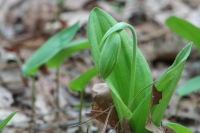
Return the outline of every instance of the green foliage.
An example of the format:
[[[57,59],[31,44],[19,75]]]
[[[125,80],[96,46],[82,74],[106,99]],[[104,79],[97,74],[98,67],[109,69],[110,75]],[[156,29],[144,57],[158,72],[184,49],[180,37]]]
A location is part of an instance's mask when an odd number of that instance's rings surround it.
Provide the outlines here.
[[[164,114],[165,111],[173,93],[180,78],[185,62],[189,55],[191,50],[192,44],[193,43],[190,43],[181,50],[177,56],[173,64],[156,80],[158,81],[155,85],[158,91],[162,91],[162,98],[159,103],[159,104],[154,106],[152,110],[152,120],[156,125],[160,125],[160,123]]]
[[[0,132],[12,118],[18,111],[14,111],[16,112],[12,112],[9,116],[4,119],[5,120],[0,121]]]
[[[68,86],[74,91],[83,91],[83,90],[88,82],[95,76],[98,74],[97,71],[98,70],[94,67],[91,68],[85,72],[81,74],[81,75],[69,83]]]
[[[107,31],[117,23],[111,16],[104,11],[98,8],[94,8],[91,13],[89,18],[88,29],[88,35],[90,44],[90,48],[93,59],[98,71],[103,71],[98,66],[100,64],[105,62],[104,67],[113,53],[112,52],[114,47],[109,47],[107,50],[111,52],[106,53],[103,51],[105,43],[103,38],[109,40],[108,36],[114,33],[119,35],[121,42],[119,42],[121,46],[117,46],[119,49],[119,56],[115,57],[116,59],[110,61],[114,62],[116,60],[115,66],[110,69],[105,68],[108,73],[110,73],[108,77],[104,79],[110,88],[111,89],[112,97],[114,101],[116,109],[117,109],[120,120],[122,120],[124,113],[134,96],[143,88],[152,83],[152,79],[151,75],[150,70],[146,61],[140,51],[136,45],[136,38],[134,41],[134,46],[132,40],[129,36],[124,30],[120,31],[123,27],[129,27],[124,23],[120,23],[123,25],[118,25],[109,31]],[[141,108],[144,112],[140,111],[140,115],[134,118],[132,119],[138,119],[140,117],[141,121],[138,121],[137,126],[133,125],[132,126],[135,132],[143,132],[143,133],[147,130],[144,128],[148,111],[148,107],[150,99],[148,99],[146,106],[142,106]],[[130,107],[126,116],[128,118],[132,117],[131,116],[130,112],[134,112],[135,109],[141,104],[141,100],[148,94],[150,94],[151,89],[146,89],[142,94],[135,99],[134,104]],[[100,56],[102,52],[109,58],[105,60],[100,60]],[[101,46],[101,41],[102,43],[103,46]],[[135,48],[134,51],[133,53],[133,48]]]
[[[200,37],[199,39],[200,32],[200,28],[199,28],[195,26],[189,22],[183,19],[174,16],[170,16],[166,21],[166,25],[173,31],[182,37],[190,41],[193,41],[199,49],[200,51]],[[193,78],[187,81],[177,89],[177,93],[179,96],[183,96],[188,94],[199,89],[200,89],[200,76]]]
[[[163,122],[163,125],[165,125],[169,127],[169,128],[173,130],[177,133],[193,133],[191,129],[188,128],[178,124],[169,122]]]
[[[34,76],[37,70],[41,65],[46,63],[48,66],[53,67],[59,67],[59,66],[66,57],[73,53],[77,51],[88,47],[88,43],[87,40],[84,40],[72,42],[70,44],[70,42],[73,38],[77,32],[78,28],[78,23],[75,24],[61,31],[53,36],[49,39],[36,51],[34,53],[25,63],[22,68],[23,73],[27,76]]]
[[[102,49],[102,52],[100,53],[99,66],[99,72],[102,78],[107,78],[110,73],[113,69],[116,64],[119,54],[121,47],[120,49],[121,45],[121,41],[120,37],[118,33],[115,32],[112,34],[107,38],[105,43]],[[111,53],[113,54],[110,54]],[[108,56],[109,55],[111,56]]]
[[[199,28],[187,21],[181,18],[175,17],[176,16],[172,16],[170,17],[166,20],[166,24],[169,28],[180,36],[190,41],[194,42],[194,43],[199,50],[200,48],[200,28]]]
[[[196,76],[198,77],[195,77],[191,79],[190,79],[180,86],[177,90],[177,94],[181,97],[191,93],[192,92],[196,91],[200,89],[200,76]]]
[[[145,125],[149,108],[151,93],[151,86],[144,90],[138,97],[137,94],[144,88],[149,85],[153,82],[150,70],[148,65],[142,54],[137,46],[137,41],[135,32],[132,26],[123,22],[118,23],[108,14],[104,11],[98,8],[94,8],[90,14],[88,25],[88,35],[90,46],[91,53],[96,67],[102,77],[108,85],[111,91],[112,97],[120,119],[122,121],[124,116],[125,117],[130,120],[131,125],[135,133],[146,133],[150,132],[145,129]],[[152,120],[156,125],[160,125],[161,120],[164,114],[166,108],[173,93],[179,79],[186,59],[190,52],[192,44],[189,44],[179,53],[173,65],[162,75],[158,79],[156,85],[158,91],[162,91],[163,98],[159,104],[153,107],[152,112]],[[132,33],[132,40],[124,29],[125,28],[129,28]],[[137,96],[134,101],[132,104],[132,99]]]
[[[89,47],[89,43],[87,39],[83,39],[81,40],[76,40],[71,42],[67,45],[65,47],[64,46],[62,50],[49,60],[46,62],[47,66],[52,67],[56,67],[60,65],[64,60],[72,54],[76,52]]]

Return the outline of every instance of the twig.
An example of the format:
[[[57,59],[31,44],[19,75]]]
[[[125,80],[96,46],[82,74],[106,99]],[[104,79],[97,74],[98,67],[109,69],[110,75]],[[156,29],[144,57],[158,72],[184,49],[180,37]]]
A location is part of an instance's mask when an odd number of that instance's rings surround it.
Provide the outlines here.
[[[114,107],[113,105],[109,110],[108,114],[107,115],[105,123],[103,128],[102,133],[106,133],[105,132],[109,118],[112,111]]]

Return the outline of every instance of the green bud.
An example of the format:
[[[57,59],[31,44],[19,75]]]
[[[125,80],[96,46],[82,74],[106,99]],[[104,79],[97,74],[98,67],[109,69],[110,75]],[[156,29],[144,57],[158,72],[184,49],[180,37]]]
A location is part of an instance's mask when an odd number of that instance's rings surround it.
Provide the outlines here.
[[[120,52],[121,46],[121,40],[120,36],[118,32],[113,32],[113,33],[109,35],[104,44],[100,54],[99,65],[99,72],[101,77],[105,79],[110,75],[114,68],[116,64],[117,60],[118,57]]]

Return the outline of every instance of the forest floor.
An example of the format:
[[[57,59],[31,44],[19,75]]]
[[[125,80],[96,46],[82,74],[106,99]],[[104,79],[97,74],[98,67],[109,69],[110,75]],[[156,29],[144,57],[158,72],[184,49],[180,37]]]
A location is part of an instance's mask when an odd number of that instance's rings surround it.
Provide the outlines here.
[[[80,27],[75,39],[87,38],[87,22],[90,11],[95,7],[99,7],[103,9],[113,16],[118,21],[124,21],[134,26],[137,34],[138,42],[138,46],[144,55],[151,69],[153,80],[157,79],[173,62],[178,53],[188,42],[170,31],[165,25],[165,20],[172,15],[182,17],[200,27],[200,1],[198,0],[141,0],[112,0],[108,1],[86,0],[55,0],[34,0],[30,1],[20,0],[8,0],[4,1],[0,1],[0,92],[0,119],[3,119],[15,110],[19,111],[13,118],[6,128],[1,133],[26,133],[30,132],[31,107],[31,88],[32,78],[24,76],[21,71],[21,67],[26,60],[30,57],[32,53],[50,37],[65,27],[73,24],[79,20]],[[68,87],[68,83],[92,66],[94,66],[89,49],[77,52],[67,59],[61,64],[59,81],[60,83],[60,92],[59,96],[61,109],[59,110],[60,114],[59,120],[55,121],[56,107],[54,96],[56,85],[55,68],[48,69],[44,66],[38,71],[35,84],[36,90],[35,113],[35,124],[34,129],[36,133],[46,133],[61,132],[74,133],[78,131],[78,126],[69,128],[69,126],[78,124],[79,106],[80,93],[74,92]],[[190,128],[196,133],[200,133],[200,92],[198,91],[181,98],[175,92],[167,109],[163,120],[166,120],[179,123]],[[186,63],[180,80],[177,86],[179,86],[192,77],[200,75],[200,51],[194,46],[190,55]],[[93,84],[105,82],[98,76],[88,83],[84,90],[84,107],[82,113],[83,121],[90,119],[85,114],[90,112],[93,99],[95,94],[92,90]],[[104,124],[92,119],[91,121],[89,132],[94,133],[100,133]],[[82,126],[83,131],[87,131],[87,124]],[[111,129],[109,126],[107,132]]]

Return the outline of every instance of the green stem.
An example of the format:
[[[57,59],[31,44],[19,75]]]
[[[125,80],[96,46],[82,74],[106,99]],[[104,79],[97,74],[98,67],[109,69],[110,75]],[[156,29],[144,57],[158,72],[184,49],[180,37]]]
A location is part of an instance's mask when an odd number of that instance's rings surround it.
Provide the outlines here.
[[[79,115],[79,123],[83,122],[82,121],[82,115],[83,101],[83,96],[84,92],[83,94],[84,91],[80,91],[80,102]],[[80,125],[79,128],[79,133],[82,133],[82,129]]]
[[[56,90],[55,97],[57,109],[58,111],[56,113],[56,119],[59,120],[59,112],[60,108],[59,101],[59,71],[60,67],[59,65],[56,69]]]
[[[35,77],[36,76],[32,77],[32,84],[31,88],[32,90],[31,103],[32,101],[31,106],[31,122],[30,127],[31,133],[35,133],[34,132],[33,126],[35,125],[34,119],[35,113]]]

